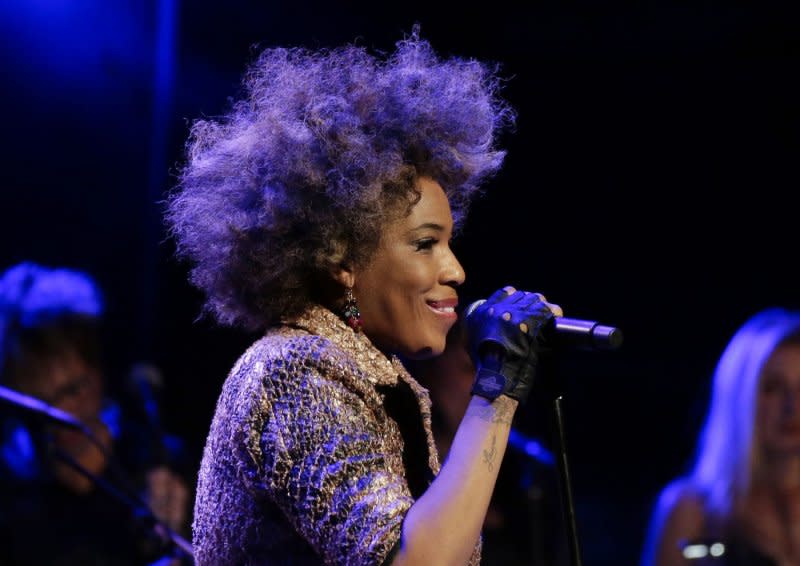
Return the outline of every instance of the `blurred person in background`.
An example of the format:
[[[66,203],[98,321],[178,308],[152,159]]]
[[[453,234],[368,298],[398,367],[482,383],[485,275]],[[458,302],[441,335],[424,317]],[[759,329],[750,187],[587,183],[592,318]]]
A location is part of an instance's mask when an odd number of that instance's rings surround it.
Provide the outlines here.
[[[169,467],[168,450],[177,458],[180,444],[173,436],[154,438],[149,423],[123,410],[124,404],[108,397],[102,344],[103,300],[96,282],[86,273],[66,268],[52,268],[26,261],[7,269],[0,277],[0,386],[78,418],[88,433],[45,421],[5,400],[0,403],[0,564],[45,565],[142,565],[160,561],[181,564],[190,556],[174,546],[171,535],[188,532],[190,490],[186,481]],[[144,368],[139,366],[132,378],[141,379]]]
[[[770,308],[757,313],[744,323],[731,339],[718,361],[714,374],[710,404],[703,429],[699,437],[696,457],[688,474],[673,481],[663,489],[656,503],[642,557],[642,566],[685,566],[695,564],[738,566],[800,566],[800,312],[781,308]]]

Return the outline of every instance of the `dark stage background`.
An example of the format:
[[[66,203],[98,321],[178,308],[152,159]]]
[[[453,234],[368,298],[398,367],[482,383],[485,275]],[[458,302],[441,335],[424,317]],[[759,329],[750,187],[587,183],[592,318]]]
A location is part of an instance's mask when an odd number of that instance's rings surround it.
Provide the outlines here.
[[[107,293],[109,362],[113,384],[120,384],[131,363],[145,360],[160,367],[166,379],[163,408],[168,427],[187,439],[197,461],[219,388],[231,365],[253,337],[198,320],[200,295],[186,284],[187,266],[176,262],[161,223],[160,200],[171,183],[191,119],[220,114],[238,87],[240,74],[260,45],[330,46],[352,41],[386,51],[416,23],[439,52],[499,61],[509,79],[506,95],[519,112],[518,129],[505,140],[509,151],[505,168],[473,210],[457,249],[469,276],[462,293],[463,305],[506,284],[541,291],[570,315],[620,326],[627,340],[618,353],[561,353],[550,384],[520,417],[519,428],[552,446],[548,418],[552,390],[563,392],[580,543],[586,566],[636,563],[653,498],[662,484],[683,470],[701,422],[714,362],[736,327],[759,308],[775,305],[800,307],[797,285],[797,226],[793,195],[798,189],[800,21],[797,3],[679,1],[514,3],[503,0],[479,4],[419,2],[220,2],[164,0],[10,1],[0,5],[3,132],[0,246],[2,268],[25,259],[93,272]]]

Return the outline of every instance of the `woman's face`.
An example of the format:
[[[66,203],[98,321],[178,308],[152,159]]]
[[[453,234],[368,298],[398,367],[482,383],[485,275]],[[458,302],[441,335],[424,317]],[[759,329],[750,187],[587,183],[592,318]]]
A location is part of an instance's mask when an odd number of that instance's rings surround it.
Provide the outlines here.
[[[761,374],[757,419],[762,447],[769,453],[800,453],[800,343],[793,342],[780,345],[767,360]]]
[[[90,365],[75,352],[69,352],[53,359],[42,365],[37,375],[31,376],[23,388],[24,392],[76,417],[98,434],[103,396],[103,385],[100,370]],[[87,456],[92,445],[88,437],[82,432],[64,428],[56,428],[52,439],[59,448],[74,457],[84,466],[88,465],[88,461],[81,459]],[[97,472],[101,469],[90,465],[91,471]],[[97,452],[96,457],[103,456]]]
[[[28,383],[23,386],[25,392],[44,401],[49,404],[73,415],[86,422],[96,419],[101,410],[103,390],[101,375],[98,369],[90,366],[76,352],[70,352],[43,364],[39,374],[31,377]]]
[[[420,178],[418,182],[421,198],[413,207],[410,214],[389,224],[384,231],[377,252],[367,266],[355,270],[353,290],[362,318],[363,330],[376,346],[387,353],[398,353],[413,358],[421,358],[441,354],[444,349],[447,332],[456,321],[457,292],[455,288],[465,280],[464,270],[449,247],[453,224],[449,203],[439,183],[429,178]]]

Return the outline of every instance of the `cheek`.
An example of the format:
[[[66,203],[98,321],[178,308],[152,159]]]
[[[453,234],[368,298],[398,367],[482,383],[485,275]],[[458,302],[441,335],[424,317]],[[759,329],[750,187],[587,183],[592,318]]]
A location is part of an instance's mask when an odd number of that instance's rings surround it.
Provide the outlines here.
[[[100,386],[87,388],[74,395],[71,395],[62,401],[60,408],[83,418],[92,418],[100,413],[102,406],[102,388]]]
[[[421,316],[425,314],[427,307],[425,300],[425,293],[431,288],[430,279],[423,274],[416,272],[403,274],[404,276],[393,281],[391,286],[395,291],[391,300],[392,306],[400,312],[395,315],[406,316]]]
[[[762,429],[766,430],[773,426],[778,421],[780,414],[780,404],[778,399],[768,398],[764,398],[759,402],[757,410],[757,423]]]
[[[397,271],[397,282],[410,291],[420,292],[429,290],[435,286],[437,279],[437,270],[435,267],[433,258],[423,257],[404,262],[400,265]]]

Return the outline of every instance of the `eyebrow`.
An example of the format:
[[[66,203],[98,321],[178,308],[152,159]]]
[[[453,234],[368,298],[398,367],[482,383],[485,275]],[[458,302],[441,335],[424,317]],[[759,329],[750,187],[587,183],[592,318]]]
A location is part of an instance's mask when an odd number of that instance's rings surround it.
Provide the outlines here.
[[[444,231],[445,227],[439,224],[431,222],[427,222],[409,230],[408,233],[412,233],[426,229],[431,229],[439,231]]]

